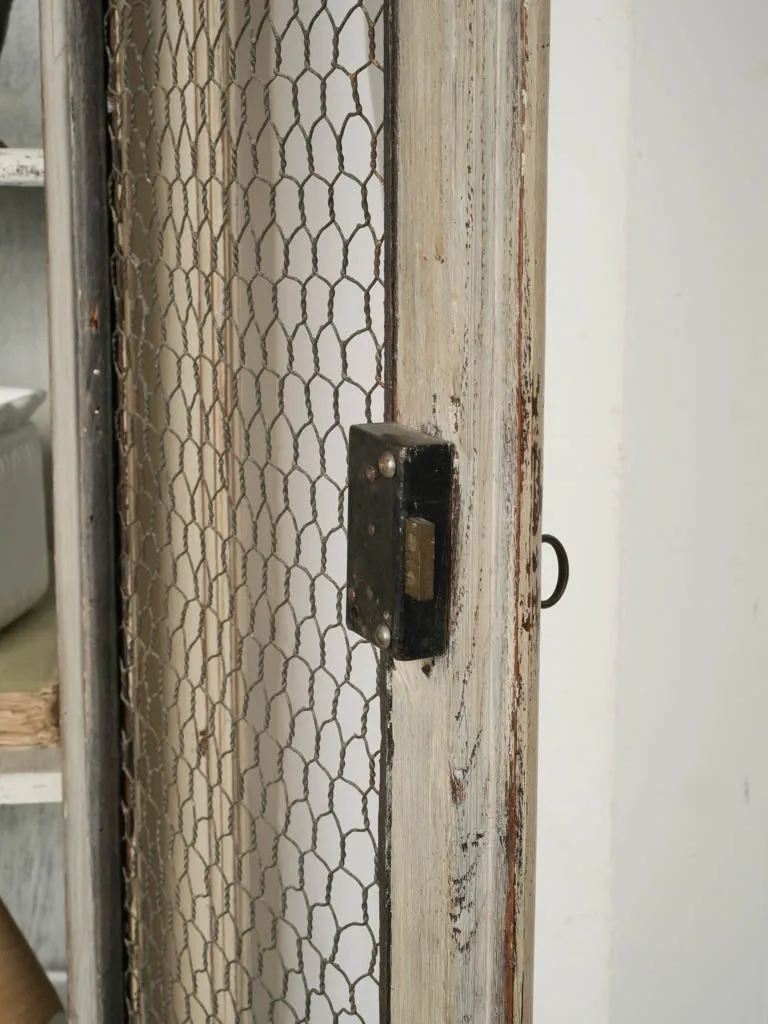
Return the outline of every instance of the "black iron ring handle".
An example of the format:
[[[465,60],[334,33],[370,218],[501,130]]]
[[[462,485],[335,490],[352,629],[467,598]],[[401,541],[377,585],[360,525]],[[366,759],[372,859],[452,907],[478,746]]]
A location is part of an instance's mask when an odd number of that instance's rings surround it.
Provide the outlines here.
[[[542,600],[541,607],[545,609],[552,607],[560,601],[568,585],[570,571],[568,555],[561,541],[552,535],[542,534],[542,545],[547,544],[551,546],[555,553],[557,559],[558,573],[556,584],[554,590],[548,598]]]

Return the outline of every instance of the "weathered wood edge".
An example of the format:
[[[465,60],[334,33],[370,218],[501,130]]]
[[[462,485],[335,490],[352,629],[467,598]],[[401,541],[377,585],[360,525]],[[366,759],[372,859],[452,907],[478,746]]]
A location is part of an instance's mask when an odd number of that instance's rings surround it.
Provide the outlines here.
[[[540,592],[540,561],[544,361],[545,344],[547,161],[550,20],[550,0],[529,0],[521,11],[523,71],[520,105],[523,112],[520,181],[520,227],[518,237],[518,325],[521,393],[518,442],[519,465],[528,467],[527,479],[519,472],[520,514],[516,536],[517,610],[514,631],[514,683],[516,692],[513,716],[514,759],[507,790],[509,880],[505,921],[506,1009],[508,1020],[529,1022],[533,1015],[533,966],[535,893],[536,792],[538,753],[538,691]]]
[[[61,802],[62,794],[60,751],[56,746],[34,747],[12,748],[0,749],[0,806],[11,805],[24,805]]]
[[[123,957],[119,766],[119,710],[114,519],[110,255],[107,195],[105,57],[102,0],[40,0],[46,175],[46,209],[51,367],[55,537],[64,805],[69,997],[70,1020],[119,1022],[123,1016]]]
[[[58,686],[50,686],[31,692],[8,692],[0,694],[0,748],[41,747],[49,747],[56,746],[59,740],[58,707]]]
[[[414,0],[391,14],[388,79],[387,351],[391,418],[436,432],[457,444],[456,549],[452,648],[436,665],[391,665],[383,690],[381,856],[391,897],[391,938],[382,914],[382,1021],[531,1021],[538,660],[540,496],[546,198],[546,124],[549,23],[549,0],[518,0],[505,4]],[[490,529],[478,529],[479,519],[491,519]]]
[[[42,149],[0,149],[0,187],[40,187],[44,185],[44,161]]]

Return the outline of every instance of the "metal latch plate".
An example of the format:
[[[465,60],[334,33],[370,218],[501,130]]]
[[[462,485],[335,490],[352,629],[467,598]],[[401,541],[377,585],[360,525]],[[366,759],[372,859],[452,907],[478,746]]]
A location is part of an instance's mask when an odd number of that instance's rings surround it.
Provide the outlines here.
[[[349,450],[349,497],[347,619],[348,628],[390,652],[394,658],[407,661],[442,654],[447,648],[450,587],[450,541],[453,452],[451,444],[430,435],[394,424],[367,424],[351,427]]]

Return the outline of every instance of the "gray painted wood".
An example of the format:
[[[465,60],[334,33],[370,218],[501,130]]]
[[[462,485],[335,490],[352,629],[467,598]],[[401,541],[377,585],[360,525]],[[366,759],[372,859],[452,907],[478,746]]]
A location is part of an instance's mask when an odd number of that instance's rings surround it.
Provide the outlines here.
[[[66,817],[66,869],[69,991],[69,1011],[74,1019],[119,1022],[123,1015],[121,866],[120,862],[118,676],[114,526],[109,254],[106,163],[102,9],[100,0],[41,0],[41,39],[44,92],[51,371],[54,384],[52,431],[56,453],[54,468],[55,533],[62,755]]]
[[[43,966],[49,970],[63,970],[66,964],[64,904],[63,819],[61,804],[0,806],[0,895]]]
[[[393,405],[396,419],[451,440],[456,448],[457,485],[451,647],[436,663],[397,663],[389,679],[393,749],[390,771],[391,855],[391,1021],[429,1023],[531,1021],[539,595],[540,459],[544,309],[545,184],[548,0],[455,0],[415,0],[398,4],[395,26],[396,86],[393,165],[395,188],[395,237],[392,327],[396,328]]]
[[[41,147],[42,141],[41,79],[39,41],[39,15],[38,0],[15,0],[12,10],[5,44],[0,61],[0,137],[8,147]]]

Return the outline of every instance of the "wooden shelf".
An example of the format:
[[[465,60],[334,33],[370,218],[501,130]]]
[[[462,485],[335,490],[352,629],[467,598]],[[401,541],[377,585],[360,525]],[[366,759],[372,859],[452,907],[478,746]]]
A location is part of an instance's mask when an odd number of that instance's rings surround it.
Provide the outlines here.
[[[0,148],[0,186],[33,187],[42,187],[44,183],[44,158],[42,149],[18,149]]]
[[[58,678],[55,599],[52,591],[36,608],[0,632],[0,747],[38,747],[53,746],[58,743]]]
[[[62,784],[60,752],[57,747],[23,749],[0,749],[0,805],[55,803],[62,802]]]

